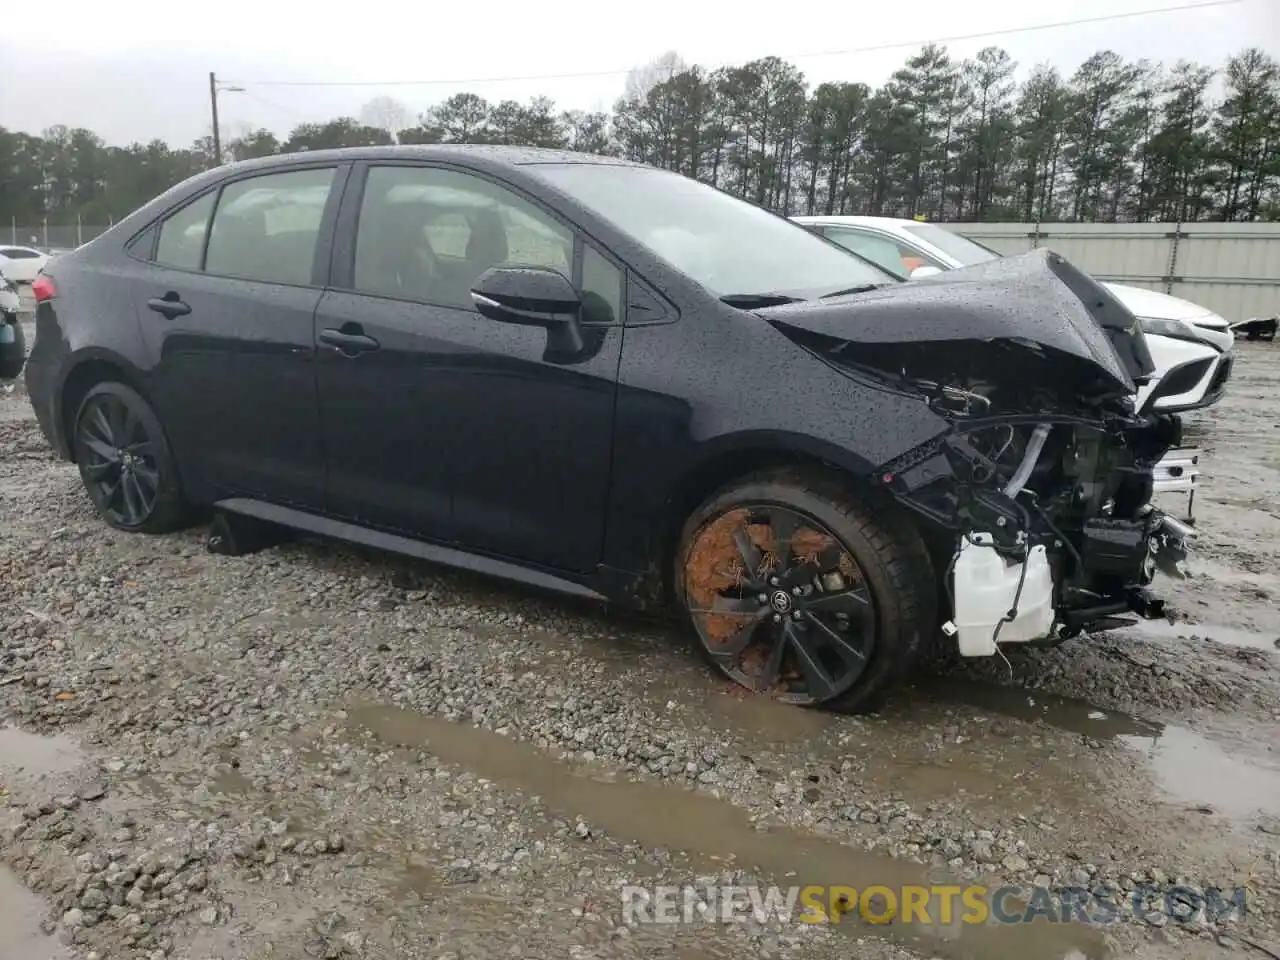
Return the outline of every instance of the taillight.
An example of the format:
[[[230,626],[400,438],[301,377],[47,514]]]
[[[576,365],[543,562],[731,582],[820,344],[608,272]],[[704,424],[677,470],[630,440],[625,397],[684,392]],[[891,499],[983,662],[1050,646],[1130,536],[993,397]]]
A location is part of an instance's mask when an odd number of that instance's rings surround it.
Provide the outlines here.
[[[52,277],[42,274],[38,274],[32,284],[32,292],[36,303],[40,303],[52,300],[57,296],[57,292],[55,284]]]

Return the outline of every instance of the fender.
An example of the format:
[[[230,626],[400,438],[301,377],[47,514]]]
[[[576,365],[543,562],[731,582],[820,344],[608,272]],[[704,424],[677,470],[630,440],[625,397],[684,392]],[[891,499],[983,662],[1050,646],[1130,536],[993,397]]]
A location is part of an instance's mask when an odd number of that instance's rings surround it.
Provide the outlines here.
[[[112,379],[120,380],[149,400],[147,379],[144,373],[118,352],[99,347],[85,347],[73,354],[63,368],[51,394],[52,404],[51,426],[55,435],[49,438],[62,459],[74,462],[74,455],[70,440],[75,410],[66,408],[65,398],[73,393],[78,395],[109,372]]]

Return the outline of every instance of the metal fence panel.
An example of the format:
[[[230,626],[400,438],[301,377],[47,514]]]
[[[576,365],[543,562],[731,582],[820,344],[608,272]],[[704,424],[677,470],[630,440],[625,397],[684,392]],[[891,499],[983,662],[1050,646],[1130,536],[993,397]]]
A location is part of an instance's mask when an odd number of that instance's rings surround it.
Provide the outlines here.
[[[1017,254],[1039,246],[1050,248],[1099,279],[1120,282],[1168,293],[1210,309],[1231,321],[1280,314],[1280,223],[1196,223],[1181,224],[1161,223],[1122,224],[1102,223],[971,223],[939,224],[965,236],[969,236],[1005,254]]]

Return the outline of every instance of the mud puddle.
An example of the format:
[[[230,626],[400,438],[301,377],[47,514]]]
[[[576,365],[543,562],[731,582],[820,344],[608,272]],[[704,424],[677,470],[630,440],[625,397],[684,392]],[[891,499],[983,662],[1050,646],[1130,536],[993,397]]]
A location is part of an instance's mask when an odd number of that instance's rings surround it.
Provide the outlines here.
[[[0,864],[0,960],[67,960],[71,955],[55,938],[44,934],[39,928],[39,920],[48,910],[42,900],[30,892],[8,868]],[[36,735],[11,727],[0,727],[0,791],[17,781],[34,781],[46,775],[70,772],[80,766],[85,758],[77,745],[65,737]]]
[[[1177,640],[1189,643],[1212,641],[1226,645],[1274,651],[1280,650],[1280,630],[1270,632],[1245,630],[1241,628],[1182,622],[1172,622],[1157,619],[1139,622],[1118,632],[1130,633],[1139,637],[1154,639]]]
[[[390,706],[364,705],[351,708],[348,725],[355,731],[366,731],[389,745],[428,749],[438,758],[527,795],[536,795],[541,802],[564,817],[578,816],[617,839],[682,852],[696,869],[717,870],[729,862],[782,884],[864,887],[882,884],[893,888],[947,882],[947,878],[912,864],[859,851],[832,841],[784,828],[759,833],[745,811],[709,795],[648,782],[635,782],[592,773],[557,760],[531,746],[485,731]],[[1083,926],[1034,923],[998,927],[954,924],[946,928],[921,923],[871,927],[847,918],[832,928],[856,936],[872,935],[923,948],[949,960],[976,960],[998,956],[1016,956],[1021,960],[1061,960],[1066,957],[1101,958],[1108,956],[1101,931]]]
[[[1123,735],[1120,741],[1143,755],[1164,791],[1189,806],[1204,807],[1241,824],[1253,823],[1259,817],[1280,817],[1280,765],[1274,760],[1265,765],[1261,758],[1237,756],[1227,752],[1221,743],[1189,729],[1176,726],[1166,726],[1155,736]]]
[[[704,689],[686,691],[681,699],[698,715],[722,721],[739,733],[747,742],[782,745],[798,743],[819,746],[830,741],[841,725],[838,718],[820,711],[802,708],[733,689],[726,691]]]
[[[738,686],[716,680],[693,658],[677,659],[669,654],[655,656],[654,669],[636,686],[656,713],[675,707],[683,714],[682,722],[719,738],[727,749],[751,758],[760,770],[808,764],[839,769],[845,779],[863,781],[877,790],[919,802],[945,801],[961,794],[973,808],[1000,816],[1011,804],[1028,807],[1087,803],[1097,789],[1081,768],[1014,728],[989,722],[1001,716],[1018,716],[1007,709],[964,712],[968,705],[945,691],[957,681],[941,680],[935,685],[904,688],[880,714],[853,716],[800,707],[745,692]],[[599,645],[582,652],[616,670],[621,657]],[[963,727],[961,735],[945,737],[945,730]]]
[[[0,866],[0,960],[69,960],[71,954],[55,937],[44,934],[39,928],[39,920],[46,912],[46,906],[40,898],[33,894],[4,866]]]
[[[16,778],[35,779],[47,774],[68,772],[77,768],[85,759],[84,755],[76,744],[67,738],[55,735],[37,735],[12,727],[0,727],[0,776],[12,776]]]
[[[1268,744],[1227,743],[1179,725],[1157,723],[1117,711],[1101,709],[1082,701],[1014,688],[950,681],[938,684],[934,695],[1030,722],[1038,721],[1092,738],[1117,742],[1143,757],[1156,783],[1176,802],[1194,808],[1202,807],[1240,824],[1251,824],[1259,817],[1280,817],[1280,758],[1267,749]]]
[[[1058,729],[1100,739],[1114,739],[1125,735],[1157,736],[1163,726],[1119,711],[1101,709],[1086,702],[1033,690],[947,678],[939,678],[919,685],[916,690],[940,702],[973,707],[983,711],[1031,723],[1042,722]]]

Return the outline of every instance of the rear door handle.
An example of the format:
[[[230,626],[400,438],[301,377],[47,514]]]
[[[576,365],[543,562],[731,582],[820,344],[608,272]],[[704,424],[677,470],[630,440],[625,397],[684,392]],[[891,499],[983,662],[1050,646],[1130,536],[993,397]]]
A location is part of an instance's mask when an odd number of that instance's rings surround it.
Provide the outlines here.
[[[177,293],[171,291],[162,297],[152,298],[147,301],[147,307],[171,320],[179,316],[190,314],[191,310],[190,306],[183,302]]]
[[[345,330],[328,328],[320,331],[318,337],[319,341],[337,350],[346,356],[356,356],[362,353],[376,350],[380,348],[379,342],[374,338],[359,331],[357,324],[354,330]]]

